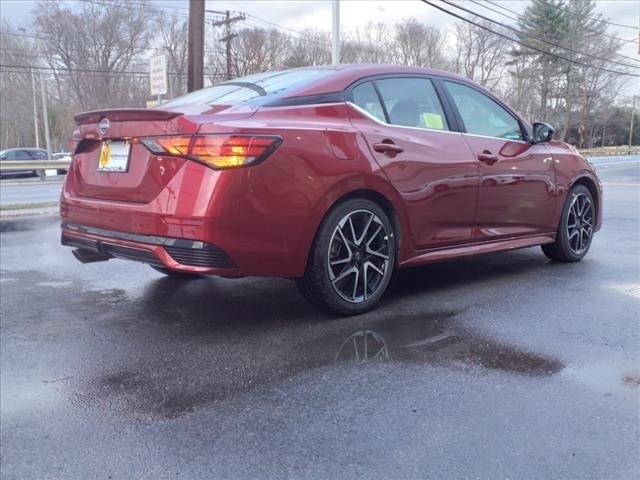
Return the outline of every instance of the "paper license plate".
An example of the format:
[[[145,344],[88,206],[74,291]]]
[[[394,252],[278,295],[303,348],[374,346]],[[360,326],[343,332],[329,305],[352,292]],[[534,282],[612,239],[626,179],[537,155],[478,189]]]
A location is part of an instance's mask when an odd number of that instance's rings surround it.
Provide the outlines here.
[[[102,145],[99,158],[98,171],[113,172],[123,173],[128,171],[128,166],[131,147],[131,143],[124,141],[105,141]]]

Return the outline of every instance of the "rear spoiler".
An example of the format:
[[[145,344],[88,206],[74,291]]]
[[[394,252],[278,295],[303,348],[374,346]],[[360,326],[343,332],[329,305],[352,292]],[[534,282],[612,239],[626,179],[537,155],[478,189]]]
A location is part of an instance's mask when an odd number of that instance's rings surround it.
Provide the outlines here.
[[[79,124],[96,123],[100,122],[103,118],[107,118],[111,121],[123,121],[144,120],[148,121],[157,120],[169,120],[177,116],[181,115],[181,112],[162,110],[139,108],[130,108],[126,109],[110,109],[90,111],[81,113],[74,116],[75,121]]]

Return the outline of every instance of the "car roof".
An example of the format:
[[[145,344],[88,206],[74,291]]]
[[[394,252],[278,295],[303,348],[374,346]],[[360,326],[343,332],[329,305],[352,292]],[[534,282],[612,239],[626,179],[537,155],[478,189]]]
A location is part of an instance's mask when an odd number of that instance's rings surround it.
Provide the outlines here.
[[[299,88],[290,90],[281,98],[286,98],[342,91],[356,81],[362,78],[371,76],[395,74],[405,75],[409,74],[432,75],[441,76],[464,81],[470,83],[474,83],[464,77],[448,72],[431,68],[399,65],[391,64],[340,64],[338,65],[326,65],[296,68],[290,70],[303,70],[307,69],[326,70],[333,70],[335,74],[320,77],[317,81],[312,81]]]

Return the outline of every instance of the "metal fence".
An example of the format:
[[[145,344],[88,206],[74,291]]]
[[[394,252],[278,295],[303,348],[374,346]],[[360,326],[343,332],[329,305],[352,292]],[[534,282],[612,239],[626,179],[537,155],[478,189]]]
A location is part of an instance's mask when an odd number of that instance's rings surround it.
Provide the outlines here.
[[[640,155],[640,146],[620,146],[618,147],[606,147],[587,149],[582,149],[578,151],[584,156],[607,156],[630,155]]]
[[[32,161],[4,161],[0,162],[0,172],[22,171],[27,170],[41,171],[50,169],[65,170],[69,169],[71,160],[49,160],[39,161],[34,160]],[[640,155],[640,146],[609,147],[578,150],[583,156],[602,156],[625,155]]]
[[[26,161],[4,161],[0,162],[0,172],[22,171],[27,170],[36,170],[34,171],[52,169],[69,169],[71,161],[69,160],[28,160]]]

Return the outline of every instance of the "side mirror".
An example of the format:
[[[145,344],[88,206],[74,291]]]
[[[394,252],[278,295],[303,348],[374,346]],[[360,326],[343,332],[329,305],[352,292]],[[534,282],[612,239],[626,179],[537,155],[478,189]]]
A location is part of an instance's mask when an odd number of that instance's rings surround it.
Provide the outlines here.
[[[542,122],[535,122],[533,125],[532,143],[535,144],[549,142],[553,137],[555,133],[555,129],[550,125],[546,123]]]

